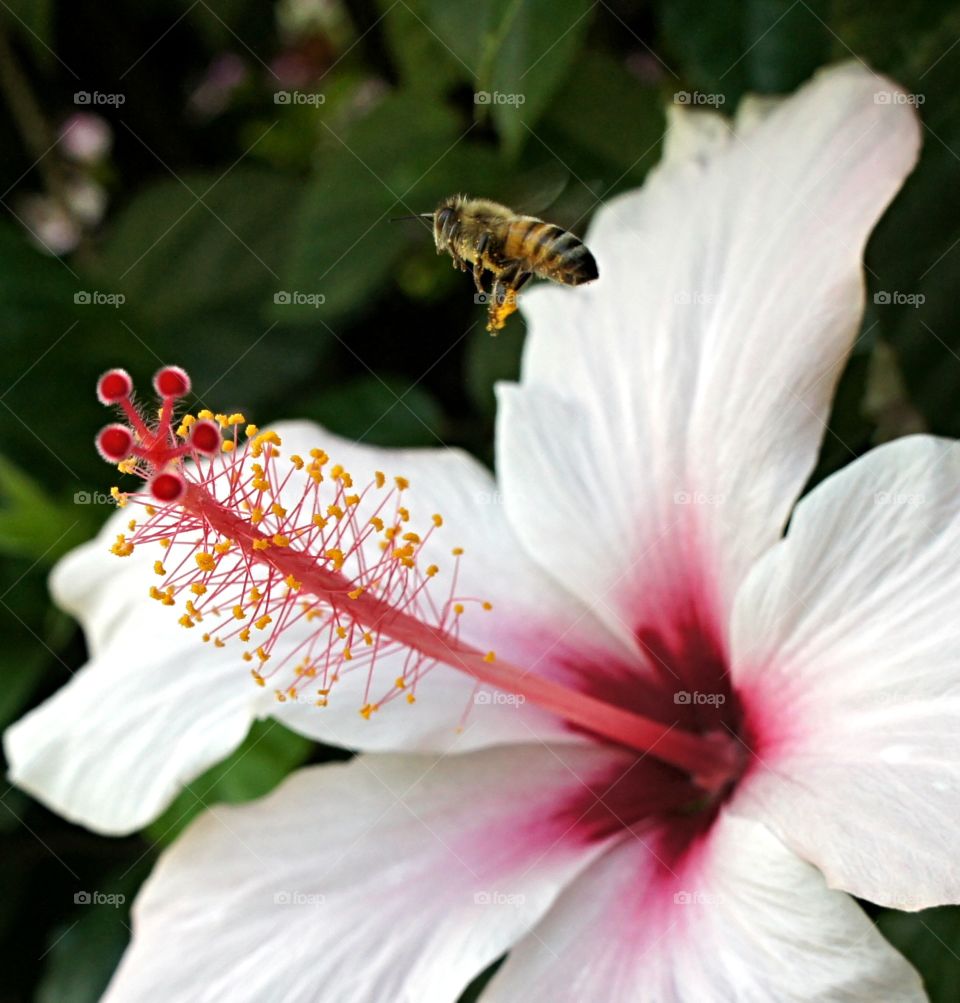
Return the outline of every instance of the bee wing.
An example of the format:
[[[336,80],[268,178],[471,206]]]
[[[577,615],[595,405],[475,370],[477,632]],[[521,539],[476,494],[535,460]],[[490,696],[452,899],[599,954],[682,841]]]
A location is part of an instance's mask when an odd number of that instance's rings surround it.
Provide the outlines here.
[[[521,175],[493,197],[519,214],[523,215],[542,216],[562,195],[570,182],[570,173],[557,162],[552,163]]]

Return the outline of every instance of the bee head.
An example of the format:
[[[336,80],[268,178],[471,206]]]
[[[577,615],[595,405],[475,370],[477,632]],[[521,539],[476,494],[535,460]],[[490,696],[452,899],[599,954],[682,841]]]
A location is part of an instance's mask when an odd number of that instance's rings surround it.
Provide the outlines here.
[[[451,196],[440,203],[440,204],[432,215],[433,219],[434,235],[438,253],[448,249],[451,230],[459,215],[460,196]]]

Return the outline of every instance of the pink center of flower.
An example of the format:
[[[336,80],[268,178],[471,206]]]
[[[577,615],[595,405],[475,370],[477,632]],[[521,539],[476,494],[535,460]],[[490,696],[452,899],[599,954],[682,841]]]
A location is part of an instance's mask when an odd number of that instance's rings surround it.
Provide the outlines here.
[[[742,773],[745,751],[736,734],[735,713],[704,714],[698,698],[695,715],[681,704],[683,727],[676,726],[677,715],[649,714],[657,695],[638,691],[589,691],[524,670],[460,639],[461,616],[491,608],[479,598],[455,595],[461,548],[453,547],[452,572],[424,561],[424,548],[444,523],[440,513],[433,514],[426,529],[415,529],[405,502],[408,480],[379,472],[363,487],[320,449],[283,458],[278,434],[247,425],[242,415],[187,414],[174,424],[174,402],[190,393],[190,378],[178,367],[164,367],[153,378],[161,403],[157,423],[148,423],[132,402],[133,382],[123,370],[108,371],[97,384],[100,401],[120,408],[129,425],[108,425],[96,439],[100,455],[147,482],[146,493],[112,492],[121,506],[132,500],[145,506],[147,518],[142,525],[132,519],[111,550],[125,557],[139,544],[154,543],[162,549],[153,569],[162,580],[149,594],[164,605],[182,605],[181,626],[191,629],[203,624],[203,640],[219,647],[238,640],[256,684],[272,686],[278,700],[304,700],[323,707],[343,672],[365,672],[365,697],[359,712],[367,718],[398,696],[413,704],[423,676],[438,663],[459,669],[477,682],[519,695],[602,739],[654,757],[675,777],[678,769],[715,803]],[[700,652],[676,656],[655,636],[640,637],[655,659],[684,665],[703,662]],[[377,670],[387,651],[403,653],[402,670],[386,684]]]

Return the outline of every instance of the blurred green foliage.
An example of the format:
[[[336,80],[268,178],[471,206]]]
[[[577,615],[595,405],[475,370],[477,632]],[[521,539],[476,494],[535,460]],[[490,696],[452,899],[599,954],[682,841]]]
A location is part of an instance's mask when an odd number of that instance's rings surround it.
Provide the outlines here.
[[[203,405],[268,418],[311,418],[348,437],[385,445],[460,445],[490,461],[494,381],[517,376],[524,330],[518,317],[496,341],[487,337],[470,282],[437,256],[420,221],[389,223],[391,217],[428,210],[455,190],[491,196],[581,230],[602,200],[639,183],[658,157],[665,107],[680,89],[721,96],[728,111],[745,92],[785,93],[827,62],[855,57],[892,76],[923,101],[923,161],[871,241],[868,256],[869,305],[862,335],[841,385],[818,478],[881,439],[916,427],[958,436],[960,248],[960,9],[944,0],[749,0],[733,5],[684,0],[494,0],[476,5],[438,0],[149,1],[124,6],[11,1],[0,9],[0,164],[5,212],[0,224],[3,453],[0,463],[0,613],[4,618],[0,725],[55,690],[84,659],[82,639],[68,619],[50,608],[44,578],[58,555],[94,531],[110,510],[102,495],[112,480],[89,443],[104,416],[91,391],[100,370],[121,363],[143,380],[161,361],[187,365]],[[1,797],[3,1000],[96,1000],[126,941],[128,901],[163,847],[204,804],[258,797],[299,764],[335,756],[271,724],[258,724],[237,753],[202,777],[141,838],[106,840],[75,829],[12,789]],[[919,967],[935,1000],[953,999],[960,974],[958,911],[948,908],[915,915],[878,912],[879,927]],[[56,132],[77,111],[95,112],[109,124],[113,145],[91,164],[70,161]],[[73,895],[88,887],[126,896],[123,907],[77,905]],[[102,221],[76,195],[84,184],[107,202]],[[921,304],[874,304],[873,292],[922,295]],[[76,92],[123,95],[121,104],[77,105]]]

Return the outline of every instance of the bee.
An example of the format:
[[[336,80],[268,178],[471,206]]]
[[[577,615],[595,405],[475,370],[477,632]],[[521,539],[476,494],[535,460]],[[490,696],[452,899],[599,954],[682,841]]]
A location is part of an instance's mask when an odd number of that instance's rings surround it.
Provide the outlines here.
[[[494,335],[503,328],[507,319],[517,308],[517,293],[534,276],[573,286],[594,280],[599,275],[594,257],[578,237],[558,226],[535,217],[517,214],[507,207],[489,200],[456,195],[443,200],[434,212],[419,215],[432,221],[437,254],[449,253],[455,267],[465,272],[470,265],[476,289],[489,302],[487,331]],[[483,272],[492,273],[493,283],[489,294],[484,287]]]

